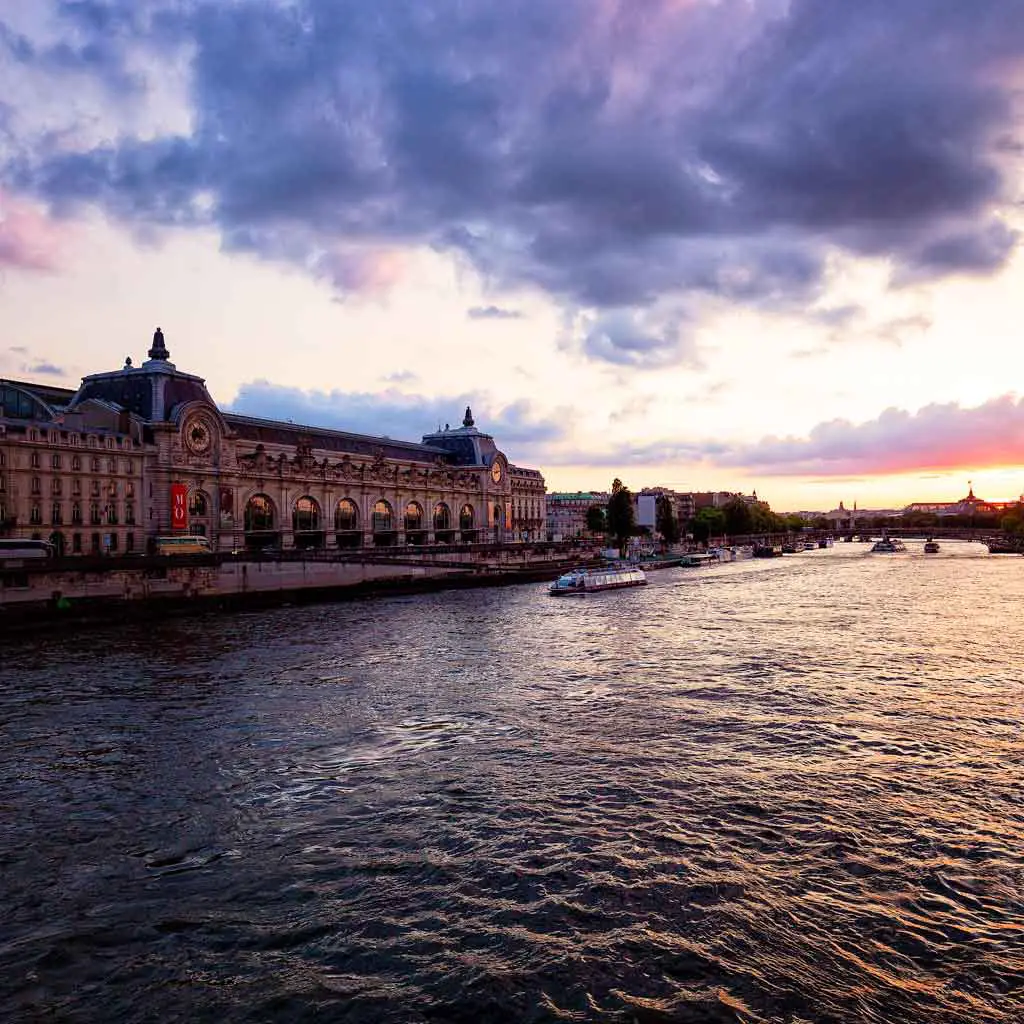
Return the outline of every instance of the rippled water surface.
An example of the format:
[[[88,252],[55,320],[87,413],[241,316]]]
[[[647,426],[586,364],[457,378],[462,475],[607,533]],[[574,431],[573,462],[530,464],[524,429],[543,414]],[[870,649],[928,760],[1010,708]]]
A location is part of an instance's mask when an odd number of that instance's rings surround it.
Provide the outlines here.
[[[870,556],[862,544],[716,568],[657,572],[647,588],[553,601],[540,586],[442,593],[97,629],[5,644],[0,703],[0,1007],[4,1020],[117,1021],[574,1021],[1007,1022],[1024,1021],[1023,558],[990,556],[978,545],[944,543],[941,555]]]

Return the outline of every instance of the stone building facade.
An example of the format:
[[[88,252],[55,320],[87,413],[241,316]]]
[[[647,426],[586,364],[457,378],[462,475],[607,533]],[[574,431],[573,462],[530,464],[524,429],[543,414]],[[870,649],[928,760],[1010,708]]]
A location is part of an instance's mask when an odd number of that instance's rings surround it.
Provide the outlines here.
[[[77,392],[18,382],[0,382],[0,530],[10,535],[49,538],[66,553],[145,551],[158,536],[204,534],[215,550],[378,547],[489,542],[530,542],[544,539],[545,483],[541,472],[512,465],[491,436],[478,429],[468,408],[461,426],[437,431],[414,443],[238,415],[218,409],[201,378],[176,369],[159,328],[144,364],[86,376]]]

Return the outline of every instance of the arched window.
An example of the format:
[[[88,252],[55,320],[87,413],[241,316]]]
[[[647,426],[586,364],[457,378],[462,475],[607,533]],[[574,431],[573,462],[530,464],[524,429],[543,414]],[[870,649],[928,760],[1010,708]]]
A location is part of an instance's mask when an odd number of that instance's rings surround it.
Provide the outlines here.
[[[427,535],[424,524],[424,514],[422,506],[418,502],[412,501],[406,505],[404,516],[405,539],[407,544],[416,545],[427,543]]]
[[[474,529],[474,510],[471,504],[464,504],[460,512],[460,529],[465,531]]]
[[[275,521],[274,505],[269,497],[263,494],[257,494],[250,498],[246,505],[244,515],[244,527],[247,532],[269,531],[274,529]]]
[[[293,511],[293,531],[298,532],[307,532],[320,530],[320,507],[315,499],[307,495],[299,498],[295,503]]]
[[[207,494],[203,490],[196,489],[191,492],[189,502],[189,516],[204,517],[209,514],[210,504],[210,500]]]
[[[358,510],[356,505],[350,498],[344,498],[339,501],[336,507],[335,514],[335,530],[340,531],[350,531],[358,529]]]
[[[391,532],[394,528],[393,515],[392,509],[389,503],[385,500],[381,499],[374,506],[372,516],[372,529],[374,534]]]
[[[451,513],[449,507],[444,503],[439,503],[434,507],[433,514],[433,524],[435,532],[442,532],[451,530]]]
[[[417,502],[413,501],[408,503],[405,509],[404,520],[404,527],[407,532],[417,532],[423,529],[423,509]]]

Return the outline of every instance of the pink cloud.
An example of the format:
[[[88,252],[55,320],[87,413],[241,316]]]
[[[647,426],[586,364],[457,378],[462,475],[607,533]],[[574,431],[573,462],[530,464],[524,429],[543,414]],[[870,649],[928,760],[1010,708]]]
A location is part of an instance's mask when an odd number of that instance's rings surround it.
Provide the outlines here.
[[[55,223],[35,206],[12,198],[0,189],[0,267],[11,267],[30,270],[49,271],[56,269],[58,261],[57,257],[63,241]]]
[[[345,295],[355,295],[368,297],[380,295],[392,289],[402,278],[406,269],[406,258],[400,251],[393,249],[378,249],[369,251],[349,250],[336,250],[325,255],[317,262],[317,269],[327,277],[338,291]]]
[[[1006,394],[974,407],[965,408],[956,403],[926,405],[915,413],[890,407],[876,418],[858,425],[846,420],[825,421],[814,427],[806,438],[772,437],[731,450],[723,461],[731,465],[750,467],[769,474],[828,477],[858,475],[886,475],[925,470],[943,470],[1024,465],[1024,400]]]

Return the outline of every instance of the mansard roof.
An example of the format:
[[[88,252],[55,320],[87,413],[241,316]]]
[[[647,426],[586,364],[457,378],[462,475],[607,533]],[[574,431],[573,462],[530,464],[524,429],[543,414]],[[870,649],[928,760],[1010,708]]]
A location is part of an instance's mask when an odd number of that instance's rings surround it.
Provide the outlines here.
[[[292,446],[308,444],[315,449],[331,451],[343,454],[375,456],[382,451],[385,458],[433,463],[450,461],[448,452],[443,448],[427,444],[403,441],[313,426],[266,419],[233,413],[221,413],[238,438],[259,443]]]

